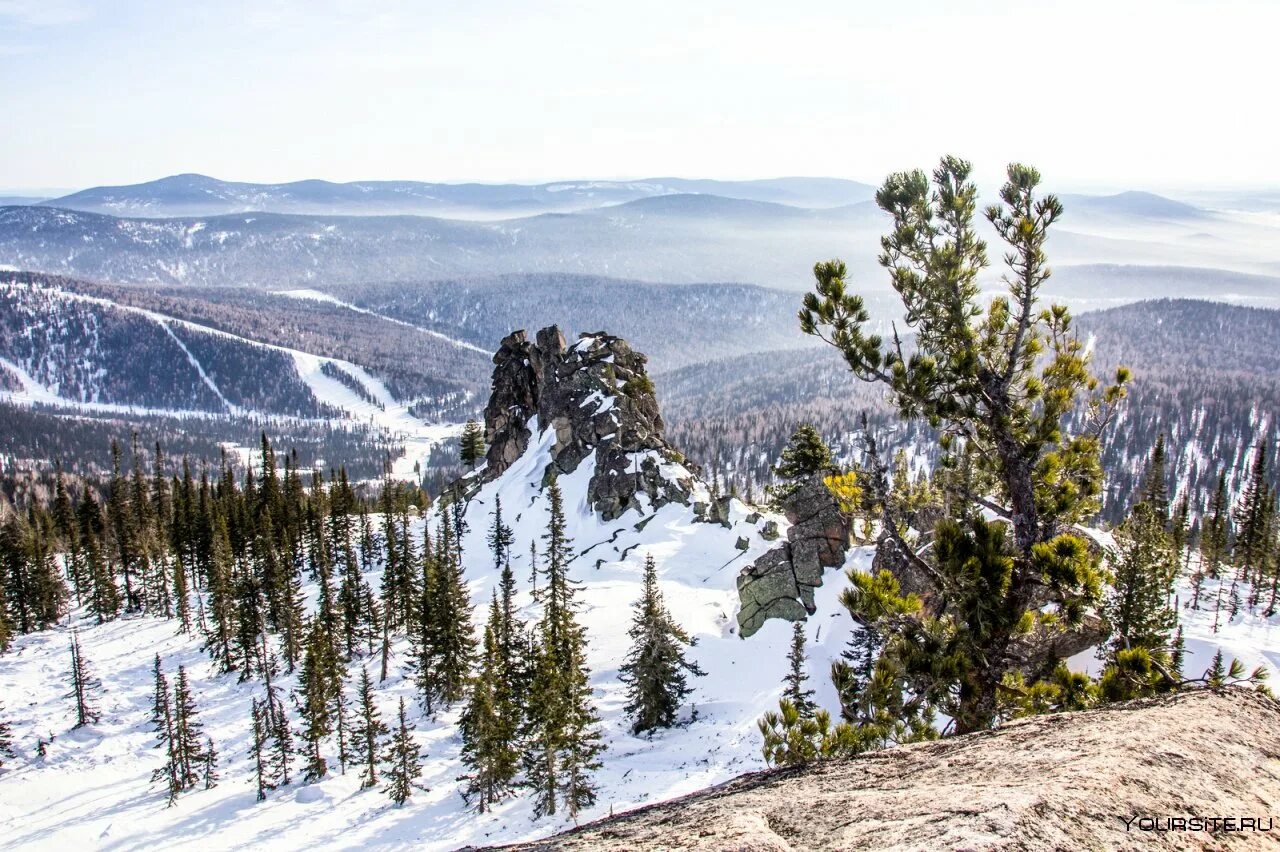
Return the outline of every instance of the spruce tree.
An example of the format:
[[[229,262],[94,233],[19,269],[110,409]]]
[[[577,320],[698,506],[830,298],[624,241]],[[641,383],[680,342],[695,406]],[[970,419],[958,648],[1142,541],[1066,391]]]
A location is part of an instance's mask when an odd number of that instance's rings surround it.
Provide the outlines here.
[[[202,727],[198,719],[198,710],[184,666],[180,665],[175,686],[173,707],[174,717],[174,747],[180,768],[179,780],[182,790],[191,789],[198,783],[205,759]]]
[[[355,724],[352,730],[352,751],[357,761],[362,765],[361,782],[361,789],[376,786],[378,779],[377,769],[383,741],[388,732],[387,726],[383,723],[373,695],[373,689],[367,668],[362,668],[358,699],[359,703]]]
[[[460,545],[451,543],[447,534],[451,527],[446,521],[443,526],[446,534],[438,568],[439,582],[435,607],[434,655],[441,700],[448,705],[458,702],[465,696],[468,677],[475,654],[475,643],[471,615],[471,606],[460,555]]]
[[[399,703],[398,723],[385,758],[389,766],[387,773],[388,780],[387,793],[397,807],[402,806],[411,796],[415,788],[419,787],[416,780],[421,774],[421,758],[420,749],[413,737],[413,729],[408,723],[404,698],[402,696]]]
[[[688,682],[687,674],[702,675],[702,669],[685,657],[685,647],[694,644],[689,636],[674,620],[665,605],[658,581],[655,561],[650,554],[645,561],[642,596],[636,603],[631,627],[628,634],[633,642],[626,661],[620,670],[619,678],[627,687],[628,702],[625,709],[633,720],[632,731],[639,734],[674,725],[679,708],[692,689]]]
[[[332,707],[334,696],[334,682],[337,677],[337,662],[331,639],[317,620],[310,631],[299,677],[299,685],[296,700],[303,725],[300,735],[306,744],[307,752],[304,774],[306,782],[312,783],[327,775],[327,763],[321,753],[321,744],[333,731]]]
[[[781,455],[780,461],[773,471],[780,483],[766,490],[773,504],[780,503],[795,490],[800,480],[816,474],[825,474],[834,470],[834,460],[832,452],[815,427],[807,423],[802,423],[795,429]]]
[[[572,541],[567,533],[562,494],[554,481],[548,485],[549,519],[547,533],[543,536],[547,585],[543,595],[543,610],[530,685],[525,732],[526,749],[524,760],[527,782],[534,791],[534,816],[554,814],[561,803],[572,817],[595,799],[590,778],[599,765],[598,756],[603,749],[585,658],[586,637],[576,618],[576,606],[567,572],[573,556]]]
[[[1179,566],[1178,554],[1174,550],[1162,516],[1155,503],[1144,499],[1134,507],[1129,518],[1115,530],[1116,545],[1110,554],[1114,581],[1103,607],[1103,614],[1111,630],[1110,648],[1112,656],[1118,651],[1140,647],[1162,655],[1169,644],[1169,634],[1177,622],[1177,614],[1169,604]]]
[[[464,426],[460,441],[460,459],[462,464],[473,470],[477,463],[485,456],[485,437],[483,427],[474,419],[469,419]]]
[[[33,628],[38,630],[47,629],[55,625],[66,611],[70,595],[58,564],[55,549],[56,542],[52,526],[33,506],[29,512],[27,542],[27,590]]]
[[[73,633],[71,647],[71,675],[72,689],[71,696],[75,700],[77,721],[74,728],[79,728],[89,724],[96,724],[99,720],[100,716],[93,697],[101,689],[101,684],[93,674],[88,661],[83,655],[79,640],[78,633]]]
[[[785,686],[782,697],[792,704],[802,717],[811,717],[817,709],[813,700],[814,690],[804,688],[808,678],[805,668],[805,657],[806,639],[804,631],[804,622],[797,621],[793,623],[793,636],[788,658],[788,672],[784,679]]]
[[[252,715],[252,755],[255,765],[255,774],[257,789],[257,801],[265,801],[267,790],[275,788],[268,771],[267,739],[268,719],[264,708],[257,698],[253,698],[251,707]]]
[[[167,793],[167,803],[170,807],[175,803],[183,784],[173,707],[167,679],[164,674],[160,657],[157,653],[154,663],[154,693],[151,720],[158,740],[157,747],[165,750],[164,763],[152,772],[152,782],[165,781]]]
[[[1216,488],[1209,506],[1209,515],[1205,521],[1200,544],[1202,568],[1209,577],[1218,579],[1222,567],[1229,557],[1229,544],[1230,522],[1227,498],[1226,477],[1224,473],[1219,475]]]
[[[207,737],[203,757],[203,777],[204,789],[208,790],[216,786],[219,778],[217,771],[217,762],[218,756],[213,741],[211,737]]]
[[[514,534],[511,528],[503,522],[501,496],[495,496],[493,520],[487,535],[487,543],[489,544],[494,561],[494,571],[501,571],[505,565],[509,564],[511,548],[514,542]]]
[[[471,682],[470,693],[459,723],[462,746],[462,759],[469,769],[462,796],[482,813],[509,793],[521,762],[518,738],[520,709],[510,688],[511,672],[507,671],[501,641],[503,615],[496,594],[491,603],[483,641],[483,648],[479,667]]]
[[[1240,567],[1242,578],[1247,582],[1259,584],[1269,548],[1271,510],[1274,500],[1267,478],[1268,443],[1262,442],[1256,449],[1248,478],[1235,513],[1235,527],[1237,532],[1234,555]]]
[[[1164,434],[1158,436],[1145,470],[1139,494],[1139,501],[1150,505],[1157,516],[1167,521],[1169,517],[1169,497],[1166,468],[1166,451]]]
[[[0,704],[0,768],[4,767],[6,758],[11,759],[15,758],[15,754],[13,748],[11,725],[9,721],[5,716],[3,704]]]

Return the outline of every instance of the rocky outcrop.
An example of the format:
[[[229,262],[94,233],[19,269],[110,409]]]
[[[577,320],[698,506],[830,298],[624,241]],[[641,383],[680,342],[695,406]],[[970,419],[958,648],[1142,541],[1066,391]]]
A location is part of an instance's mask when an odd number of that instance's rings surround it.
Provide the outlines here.
[[[1271,825],[1280,793],[1280,704],[1253,691],[1235,688],[1217,691],[1199,690],[1092,711],[1034,717],[988,732],[874,752],[855,759],[824,762],[807,768],[755,773],[685,797],[600,820],[545,840],[508,848],[527,850],[815,850],[1280,849],[1280,826]],[[1199,828],[1188,829],[1186,818],[1205,819]]]
[[[570,346],[556,325],[540,330],[532,342],[522,330],[505,337],[495,355],[491,397],[485,410],[487,451],[485,468],[473,487],[500,476],[526,451],[534,437],[529,426],[534,422],[540,431],[554,429],[554,439],[543,481],[575,471],[586,459],[594,457],[595,465],[587,496],[604,521],[615,519],[630,509],[643,507],[637,496],[646,494],[649,511],[672,501],[688,504],[694,482],[680,455],[666,442],[654,388],[645,370],[647,357],[631,348],[625,340],[605,333],[584,334]]]
[[[742,570],[736,581],[741,602],[738,614],[739,633],[745,638],[753,635],[770,617],[795,621],[815,612],[814,589],[822,584],[823,569],[842,566],[850,546],[851,519],[840,510],[834,497],[818,475],[802,481],[784,501],[783,508],[791,525],[785,541]]]

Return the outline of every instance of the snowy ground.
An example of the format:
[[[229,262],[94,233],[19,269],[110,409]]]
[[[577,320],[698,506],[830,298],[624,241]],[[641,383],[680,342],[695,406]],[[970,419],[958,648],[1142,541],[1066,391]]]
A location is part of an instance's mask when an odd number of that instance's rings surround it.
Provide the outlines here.
[[[261,692],[261,685],[213,675],[197,640],[175,634],[175,622],[135,617],[100,626],[76,619],[84,653],[103,683],[101,724],[73,732],[73,704],[66,696],[71,626],[20,638],[0,662],[0,690],[19,756],[0,776],[0,849],[35,848],[153,849],[314,848],[392,848],[448,849],[543,836],[569,827],[564,818],[533,820],[527,796],[510,799],[483,816],[470,812],[458,793],[459,751],[456,708],[433,721],[417,718],[418,738],[426,755],[423,782],[428,788],[396,810],[381,790],[359,791],[356,771],[338,775],[333,748],[328,751],[335,775],[307,788],[296,782],[256,803],[249,749],[250,699]],[[586,506],[591,461],[560,481],[578,556],[570,573],[581,585],[582,618],[589,635],[589,662],[607,744],[596,806],[582,815],[584,821],[645,803],[678,796],[762,767],[756,719],[778,701],[792,627],[772,620],[746,642],[736,635],[736,574],[770,546],[745,521],[746,508],[734,505],[732,529],[696,522],[687,508],[675,504],[602,523]],[[629,734],[617,672],[627,650],[627,631],[646,553],[657,558],[666,602],[698,642],[691,654],[706,671],[684,713],[685,725],[647,738]],[[151,659],[158,651],[172,677],[180,663],[188,667],[205,727],[220,752],[220,786],[187,794],[171,809],[149,774],[162,761],[147,725],[152,690]],[[516,533],[513,564],[528,606],[529,542],[544,532],[547,507],[540,488],[548,432],[543,441],[473,500],[467,513],[466,564],[473,604],[485,606],[497,581],[484,541],[495,496]],[[1244,614],[1212,631],[1216,586],[1207,583],[1199,611],[1182,610],[1188,650],[1187,673],[1202,671],[1217,647],[1249,664],[1280,665],[1280,619]],[[846,582],[841,572],[829,571],[817,595],[818,612],[807,624],[811,682],[822,705],[837,706],[826,671],[851,634],[852,622],[836,601]],[[390,678],[377,689],[384,719],[392,715],[399,696],[414,696],[404,672],[407,644],[396,644]],[[873,553],[862,547],[851,552],[848,565],[866,571]],[[36,758],[37,737],[50,741],[45,758]],[[350,667],[349,694],[353,694],[361,660]],[[749,536],[748,552],[735,550],[737,536]]]
[[[418,737],[427,756],[423,781],[428,788],[398,811],[380,790],[360,792],[355,771],[329,778],[303,792],[298,783],[257,804],[249,759],[249,704],[262,686],[213,675],[197,640],[175,635],[175,622],[135,617],[100,626],[77,620],[84,653],[104,684],[101,724],[71,732],[73,704],[65,698],[70,626],[20,639],[0,661],[0,691],[20,756],[0,777],[0,848],[175,848],[226,849],[265,844],[273,848],[453,848],[550,834],[569,825],[562,818],[533,821],[527,798],[514,798],[482,817],[469,811],[458,793],[459,755],[455,709],[433,722],[418,719]],[[696,790],[762,766],[756,718],[777,702],[791,625],[775,620],[746,642],[736,636],[736,572],[770,546],[743,521],[745,507],[734,506],[734,529],[696,522],[687,508],[672,504],[655,513],[634,511],[606,526],[587,509],[585,495],[592,463],[561,479],[571,533],[581,555],[573,565],[573,578],[581,583],[582,618],[590,637],[589,661],[607,743],[598,804],[583,819]],[[645,554],[658,558],[666,600],[676,616],[699,641],[692,654],[709,674],[698,680],[686,717],[696,711],[697,720],[647,739],[629,734],[616,672],[626,652],[631,605],[638,596]],[[171,809],[149,775],[161,760],[147,726],[152,687],[151,658],[159,651],[172,675],[180,662],[188,667],[205,726],[221,754],[221,782],[215,789],[187,794]],[[547,507],[539,489],[545,456],[532,451],[473,501],[468,513],[467,568],[474,604],[486,604],[497,580],[483,543],[494,497],[501,495],[505,516],[516,532],[513,566],[527,593],[529,542],[544,531]],[[833,570],[818,597],[819,615],[810,622],[811,664],[820,697],[834,701],[824,672],[847,638],[851,623],[836,604],[842,578]],[[391,676],[378,690],[383,717],[391,716],[399,696],[413,693],[404,673],[407,645],[397,643]],[[743,554],[733,544],[741,534],[750,534],[751,548]],[[44,759],[35,758],[38,737],[51,741]],[[852,560],[869,565],[870,553],[859,551]],[[358,663],[350,669],[350,691],[359,675]],[[634,525],[651,516],[642,533]]]

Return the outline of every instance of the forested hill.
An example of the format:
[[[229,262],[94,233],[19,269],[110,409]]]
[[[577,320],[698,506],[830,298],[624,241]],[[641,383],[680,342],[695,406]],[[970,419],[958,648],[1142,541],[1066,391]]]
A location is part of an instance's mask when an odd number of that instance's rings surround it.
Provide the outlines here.
[[[1253,446],[1260,440],[1280,438],[1280,370],[1280,311],[1203,301],[1159,300],[1081,314],[1075,320],[1077,333],[1092,345],[1095,371],[1105,376],[1123,363],[1135,373],[1128,400],[1104,437],[1104,464],[1109,478],[1103,517],[1116,521],[1123,515],[1157,435],[1165,434],[1177,480],[1192,490],[1192,505],[1204,504],[1219,472],[1227,473],[1231,491],[1239,489]],[[875,423],[888,425],[890,408],[883,390],[857,382],[834,350],[824,349],[752,354],[685,367],[655,377],[674,442],[744,494],[770,481],[770,468],[798,422],[813,422],[834,446],[853,453],[859,416],[867,410]],[[927,452],[919,424],[896,428],[887,438],[890,445]]]

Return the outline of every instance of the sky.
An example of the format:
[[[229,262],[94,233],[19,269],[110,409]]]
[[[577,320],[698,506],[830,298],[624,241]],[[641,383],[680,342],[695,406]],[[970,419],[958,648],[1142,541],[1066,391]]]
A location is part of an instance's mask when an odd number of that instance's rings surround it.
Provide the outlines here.
[[[1280,186],[1274,151],[1280,135],[1274,35],[1280,31],[1280,2],[1081,0],[1059,3],[863,0],[574,2],[566,0],[472,0],[468,3],[302,0],[220,0],[214,4],[140,0],[0,0],[0,189],[77,188],[138,182],[193,171],[230,180],[278,182],[308,178],[515,181],[663,176],[727,178],[822,175],[876,182],[891,171],[930,166],[945,152],[971,159],[980,182],[995,184],[1009,160],[1035,164],[1055,188],[1083,190]]]

